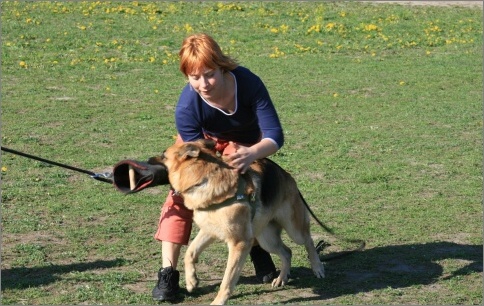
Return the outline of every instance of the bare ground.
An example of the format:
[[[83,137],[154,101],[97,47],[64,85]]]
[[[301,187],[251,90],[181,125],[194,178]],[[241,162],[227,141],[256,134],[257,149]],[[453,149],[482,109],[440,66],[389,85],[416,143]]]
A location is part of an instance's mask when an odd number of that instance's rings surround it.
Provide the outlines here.
[[[468,7],[483,8],[483,2],[481,1],[361,1],[364,2],[372,2],[377,4],[380,3],[392,3],[397,4],[404,5],[423,6],[421,5],[430,6],[455,6]]]

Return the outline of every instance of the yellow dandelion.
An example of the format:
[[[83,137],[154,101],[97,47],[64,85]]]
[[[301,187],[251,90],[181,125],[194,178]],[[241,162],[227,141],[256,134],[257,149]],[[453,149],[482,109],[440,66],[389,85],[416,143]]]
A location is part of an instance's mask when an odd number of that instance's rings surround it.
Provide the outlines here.
[[[187,22],[184,26],[185,31],[188,33],[189,33],[193,31],[193,27],[189,24]]]
[[[1,168],[1,172],[7,172],[7,167],[6,166],[2,166]]]
[[[28,67],[26,62],[24,61],[20,61],[19,64],[20,67],[23,68],[27,68]]]
[[[401,81],[400,80],[399,85],[402,86],[406,85],[406,82],[405,81]]]
[[[379,28],[375,25],[373,24],[369,24],[364,26],[366,32],[367,31],[375,31]]]
[[[278,49],[280,48],[276,47],[273,47],[274,53],[270,54],[269,57],[272,58],[277,58],[285,55],[286,54],[282,51]]]

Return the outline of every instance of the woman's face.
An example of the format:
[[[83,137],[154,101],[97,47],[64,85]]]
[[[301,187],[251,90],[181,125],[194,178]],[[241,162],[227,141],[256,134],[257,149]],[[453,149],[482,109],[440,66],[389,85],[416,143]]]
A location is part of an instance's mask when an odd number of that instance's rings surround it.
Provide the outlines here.
[[[200,70],[200,72],[188,75],[188,79],[190,84],[194,89],[197,92],[204,98],[209,101],[214,102],[223,95],[223,86],[221,86],[223,83],[223,74],[221,68],[213,69],[209,68],[205,68]]]

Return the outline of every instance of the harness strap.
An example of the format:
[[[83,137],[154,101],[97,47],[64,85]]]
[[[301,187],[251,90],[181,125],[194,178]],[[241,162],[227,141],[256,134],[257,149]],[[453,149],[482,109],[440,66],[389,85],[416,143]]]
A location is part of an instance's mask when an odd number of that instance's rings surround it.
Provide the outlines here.
[[[251,220],[255,217],[256,210],[255,201],[256,195],[254,191],[248,195],[246,191],[247,183],[243,178],[239,178],[237,190],[234,196],[227,199],[222,202],[212,205],[209,207],[201,210],[210,210],[215,208],[213,207],[219,208],[225,206],[231,205],[236,201],[240,201],[245,200],[249,203],[251,210]],[[180,192],[174,191],[175,194],[180,194]]]

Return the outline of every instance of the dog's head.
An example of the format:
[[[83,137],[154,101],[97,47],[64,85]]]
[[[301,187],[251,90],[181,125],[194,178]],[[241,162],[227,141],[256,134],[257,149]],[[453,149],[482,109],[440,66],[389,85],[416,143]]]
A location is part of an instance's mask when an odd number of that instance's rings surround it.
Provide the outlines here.
[[[206,207],[214,203],[220,203],[229,197],[233,196],[237,189],[238,177],[238,173],[217,155],[215,149],[215,142],[211,140],[199,140],[194,142],[177,143],[166,149],[161,156],[150,158],[149,163],[164,165],[168,170],[169,181],[173,189],[181,193],[185,200],[185,205],[190,209],[194,209]]]
[[[155,165],[158,164],[163,165],[168,169],[169,173],[171,168],[174,171],[183,163],[191,160],[192,163],[196,161],[200,154],[203,154],[207,156],[216,156],[214,148],[216,144],[215,141],[211,140],[202,139],[194,142],[190,142],[175,144],[171,146],[164,151],[161,156],[151,157],[147,163]]]

